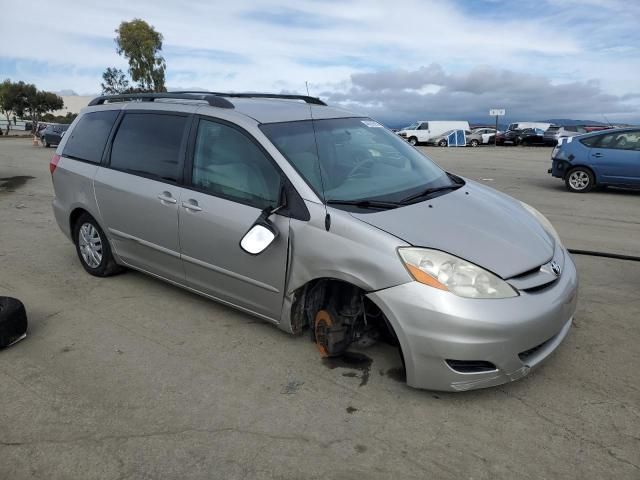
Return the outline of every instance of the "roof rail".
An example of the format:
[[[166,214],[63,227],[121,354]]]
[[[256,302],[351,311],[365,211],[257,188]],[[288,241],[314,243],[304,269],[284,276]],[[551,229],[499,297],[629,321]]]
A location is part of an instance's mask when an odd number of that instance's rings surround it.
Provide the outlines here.
[[[208,92],[186,91],[172,92],[172,93],[191,94],[208,94],[221,97],[240,98],[264,98],[279,99],[302,100],[309,104],[326,106],[327,104],[318,98],[304,95],[288,94],[255,93],[244,93]]]
[[[89,102],[88,106],[101,105],[107,102],[111,103],[114,102],[137,101],[135,100],[152,102],[157,99],[167,99],[198,100],[205,101],[211,106],[222,108],[233,109],[234,105],[226,99],[218,95],[212,94],[209,92],[170,92],[166,93],[133,93],[127,94],[105,95],[97,97]]]

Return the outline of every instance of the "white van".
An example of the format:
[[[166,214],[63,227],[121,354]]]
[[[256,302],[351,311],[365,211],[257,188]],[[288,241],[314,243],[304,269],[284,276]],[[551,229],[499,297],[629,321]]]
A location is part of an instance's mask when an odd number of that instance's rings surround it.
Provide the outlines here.
[[[517,122],[509,124],[509,125],[507,130],[520,130],[528,128],[539,129],[546,131],[553,123],[539,122]]]
[[[418,121],[408,127],[406,127],[398,132],[397,133],[408,141],[412,145],[416,145],[419,143],[427,143],[434,137],[438,136],[447,131],[452,130],[470,130],[469,123],[466,121]]]

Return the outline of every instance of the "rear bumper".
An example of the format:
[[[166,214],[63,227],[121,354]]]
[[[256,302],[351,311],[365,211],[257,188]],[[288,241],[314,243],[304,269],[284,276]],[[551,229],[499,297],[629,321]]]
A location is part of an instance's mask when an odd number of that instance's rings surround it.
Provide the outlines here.
[[[552,159],[552,168],[547,171],[554,177],[564,179],[568,171],[571,167],[570,163],[564,160]]]
[[[522,378],[542,363],[560,344],[569,332],[576,306],[578,282],[576,268],[567,253],[564,272],[552,286],[533,293],[520,292],[518,297],[495,300],[482,300],[466,299],[414,282],[371,293],[369,297],[382,309],[394,329],[402,348],[407,374],[407,384],[413,387],[447,391],[461,391],[494,386]],[[446,360],[491,362],[496,368],[474,373],[465,373],[450,367]]]

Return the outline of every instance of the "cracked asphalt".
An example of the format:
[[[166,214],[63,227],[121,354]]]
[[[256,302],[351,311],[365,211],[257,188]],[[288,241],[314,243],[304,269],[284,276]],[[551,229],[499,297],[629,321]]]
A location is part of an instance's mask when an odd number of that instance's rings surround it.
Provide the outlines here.
[[[425,479],[556,479],[640,479],[640,263],[576,255],[581,284],[576,322],[565,342],[543,367],[522,380],[498,388],[455,394],[408,389],[399,379],[400,360],[395,350],[383,344],[359,351],[372,359],[370,370],[326,367],[307,337],[292,337],[261,321],[133,271],[104,280],[84,274],[73,247],[59,231],[51,211],[52,188],[47,163],[54,151],[32,146],[28,140],[0,139],[0,295],[14,295],[25,302],[31,325],[28,339],[0,353],[0,479],[271,479]],[[566,193],[561,181],[548,177],[549,148],[485,148],[473,149],[424,149],[446,169],[501,189],[547,213],[569,247],[640,255],[640,192],[607,191],[584,195]]]

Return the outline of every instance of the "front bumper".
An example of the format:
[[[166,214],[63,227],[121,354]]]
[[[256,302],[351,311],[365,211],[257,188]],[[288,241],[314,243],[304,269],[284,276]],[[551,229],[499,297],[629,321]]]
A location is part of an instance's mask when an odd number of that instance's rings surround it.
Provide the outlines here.
[[[578,282],[575,265],[567,252],[563,274],[551,286],[532,293],[520,292],[520,296],[506,299],[467,299],[415,282],[411,282],[375,292],[368,295],[382,310],[393,327],[400,343],[404,358],[408,385],[412,387],[446,391],[461,391],[494,386],[519,379],[541,364],[558,346],[568,333],[576,307]],[[445,360],[489,362],[496,366],[494,370],[475,373],[461,373],[449,366]]]

